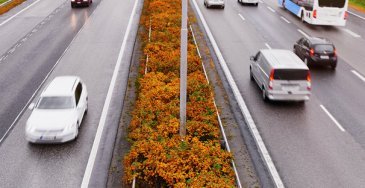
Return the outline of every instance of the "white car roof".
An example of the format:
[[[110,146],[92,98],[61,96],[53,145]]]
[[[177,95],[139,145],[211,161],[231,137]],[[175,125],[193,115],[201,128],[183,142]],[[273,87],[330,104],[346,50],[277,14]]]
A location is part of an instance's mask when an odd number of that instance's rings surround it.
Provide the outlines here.
[[[261,51],[268,61],[269,64],[275,69],[304,69],[308,70],[308,68],[300,58],[290,50],[276,49],[263,49]]]
[[[73,76],[60,76],[55,78],[54,78],[51,82],[45,89],[41,95],[42,97],[47,96],[72,96],[73,94],[73,90],[75,86],[76,83],[80,80],[79,77]]]

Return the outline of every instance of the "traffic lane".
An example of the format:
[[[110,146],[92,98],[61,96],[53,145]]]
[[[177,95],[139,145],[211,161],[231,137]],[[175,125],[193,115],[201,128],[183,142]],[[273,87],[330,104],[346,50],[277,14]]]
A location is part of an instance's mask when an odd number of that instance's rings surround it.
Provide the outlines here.
[[[345,52],[338,50],[339,57],[338,64],[336,71],[329,70],[328,67],[314,66],[310,66],[313,78],[312,79],[312,84],[313,88],[312,92],[331,112],[333,111],[334,115],[342,125],[354,138],[359,144],[365,148],[365,140],[363,136],[365,132],[365,124],[362,112],[365,110],[365,102],[362,98],[365,94],[365,83],[355,75],[352,71],[356,69],[350,66],[348,60],[343,59]],[[264,5],[261,9],[248,9],[251,7],[246,7],[245,10],[240,13],[247,17],[247,21],[251,21],[256,28],[260,31],[261,35],[266,36],[268,41],[277,42],[271,47],[280,48],[292,49],[294,42],[302,36],[296,29],[297,29],[295,25],[286,23],[277,16],[270,16],[273,12],[265,9]],[[314,31],[308,33],[316,32],[323,33],[321,30],[327,30],[328,35],[337,35],[341,36],[341,32],[337,29],[333,27],[318,27],[307,26]],[[356,39],[354,38],[350,38],[346,41],[354,45]],[[344,44],[340,46],[347,46],[347,50],[349,46]],[[361,59],[357,59],[357,62],[361,62]],[[361,55],[364,53],[357,52]],[[359,58],[359,54],[355,57]],[[357,47],[354,51],[358,50]]]
[[[0,84],[2,88],[0,91],[1,98],[0,99],[0,119],[1,123],[0,128],[0,140],[16,119],[16,118],[38,87],[45,77],[53,67],[62,54],[78,32],[98,5],[100,1],[95,1],[93,5],[89,8],[77,9],[71,9],[68,3],[61,6],[57,14],[48,22],[37,28],[36,32],[31,31],[24,36],[25,41],[16,43],[18,47],[11,53],[7,54],[6,59],[3,59],[0,64]]]
[[[365,54],[362,52],[365,47],[365,35],[362,36],[362,32],[364,32],[365,24],[364,22],[354,23],[353,24],[351,20],[347,21],[349,26],[344,27],[322,26],[318,26],[310,25],[306,23],[302,23],[299,18],[290,12],[278,6],[276,1],[265,1],[265,3],[259,4],[265,7],[269,6],[276,11],[272,16],[282,19],[281,16],[288,20],[290,24],[287,23],[283,20],[280,28],[287,27],[286,25],[293,25],[305,33],[310,36],[325,37],[331,40],[336,46],[338,54],[349,64],[361,73],[365,75],[365,64],[360,60],[365,59]],[[256,16],[258,15],[251,11],[249,15],[257,15],[251,19],[258,20],[262,20],[265,25],[270,24],[260,17]],[[355,25],[361,27],[357,30],[349,27],[355,26]],[[271,13],[267,8],[267,12]],[[293,30],[292,32],[298,32]],[[276,27],[274,24],[274,28]],[[348,47],[351,46],[351,48]]]
[[[288,187],[329,186],[345,185],[349,182],[353,182],[354,186],[358,186],[364,183],[359,174],[363,173],[363,166],[358,166],[359,160],[361,164],[361,157],[355,157],[352,162],[347,161],[352,158],[348,152],[356,153],[364,157],[364,153],[358,143],[354,142],[351,136],[342,134],[328,116],[319,107],[320,103],[316,97],[313,95],[310,101],[304,105],[293,103],[279,103],[267,104],[262,101],[261,97],[261,93],[256,84],[249,82],[248,56],[251,55],[248,51],[238,49],[244,49],[248,45],[254,49],[261,49],[263,44],[256,44],[244,41],[238,42],[241,37],[233,34],[237,33],[245,33],[250,30],[243,26],[236,32],[234,27],[228,28],[232,25],[236,26],[240,24],[231,24],[230,22],[238,19],[232,17],[227,19],[222,16],[215,16],[213,11],[207,10],[200,4],[201,9],[209,25],[212,29],[214,35],[234,77],[259,129],[279,171],[282,176],[285,183]],[[343,136],[348,140],[345,145],[341,140]],[[248,34],[253,37],[259,33],[253,33]],[[229,35],[225,34],[227,30],[232,30]],[[225,11],[231,9],[227,5]],[[342,175],[343,171],[350,175]],[[309,145],[309,149],[304,148]],[[322,141],[324,137],[326,140]]]
[[[335,72],[321,66],[311,66],[311,73],[313,81],[312,90],[315,95],[335,118],[346,131],[353,136],[354,140],[360,144],[365,149],[365,129],[364,114],[365,104],[364,100],[365,92],[365,82],[352,73],[353,68],[347,64],[340,58],[338,63],[338,67]]]
[[[42,0],[37,3],[30,7],[30,8],[19,14],[8,22],[3,23],[8,19],[27,7],[31,5],[26,2],[26,6],[21,6],[22,9],[18,9],[8,14],[0,15],[0,24],[4,23],[4,24],[0,26],[0,34],[1,38],[0,49],[0,57],[9,50],[23,37],[39,24],[43,21],[48,21],[44,19],[48,17],[52,17],[57,13],[53,12],[59,7],[68,2],[68,0],[57,1],[49,0]],[[33,4],[37,1],[32,1]]]
[[[74,41],[53,72],[47,82],[51,81],[55,76],[64,75],[76,75],[81,77],[86,84],[89,94],[89,110],[85,120],[82,124],[78,139],[74,142],[58,145],[31,145],[26,142],[24,138],[24,126],[31,111],[27,111],[21,118],[13,130],[0,147],[0,158],[2,167],[0,170],[1,177],[0,181],[2,185],[9,185],[9,187],[80,187],[89,155],[91,149],[109,85],[128,21],[129,16],[134,2],[124,1],[103,1]]]

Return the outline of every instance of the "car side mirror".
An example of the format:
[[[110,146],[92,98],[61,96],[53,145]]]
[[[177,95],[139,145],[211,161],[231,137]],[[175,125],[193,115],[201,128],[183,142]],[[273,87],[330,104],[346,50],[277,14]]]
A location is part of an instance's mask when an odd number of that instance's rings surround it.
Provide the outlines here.
[[[28,107],[29,110],[33,110],[35,107],[35,103],[31,103]]]
[[[252,61],[256,61],[254,56],[250,56],[250,60]]]

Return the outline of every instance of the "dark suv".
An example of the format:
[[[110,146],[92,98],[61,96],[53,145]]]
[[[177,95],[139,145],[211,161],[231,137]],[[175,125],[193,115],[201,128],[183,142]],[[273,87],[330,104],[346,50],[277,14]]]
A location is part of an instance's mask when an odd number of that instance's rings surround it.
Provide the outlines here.
[[[337,65],[337,58],[335,46],[328,39],[315,37],[303,37],[294,44],[294,50],[293,48],[294,53],[298,55],[309,67],[311,63],[316,63],[316,64],[329,66],[333,69],[335,69]]]
[[[71,0],[71,7],[73,8],[77,6],[85,6],[89,7],[91,5],[92,1],[93,0]]]

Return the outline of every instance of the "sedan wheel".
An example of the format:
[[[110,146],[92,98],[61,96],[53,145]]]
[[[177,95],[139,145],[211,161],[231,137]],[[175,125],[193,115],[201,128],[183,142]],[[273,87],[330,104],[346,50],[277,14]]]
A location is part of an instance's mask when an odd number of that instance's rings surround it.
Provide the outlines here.
[[[267,102],[268,102],[268,100],[265,88],[263,88],[262,91],[262,96],[264,101]]]

